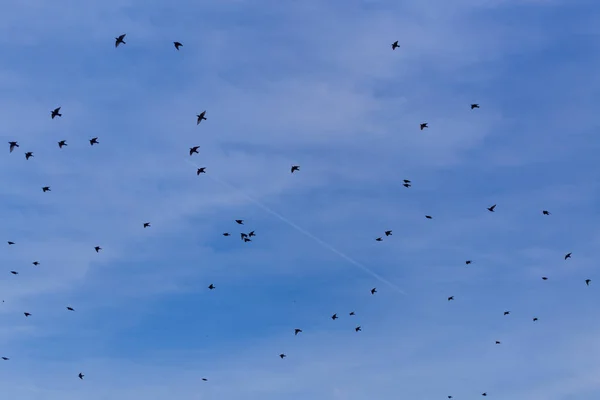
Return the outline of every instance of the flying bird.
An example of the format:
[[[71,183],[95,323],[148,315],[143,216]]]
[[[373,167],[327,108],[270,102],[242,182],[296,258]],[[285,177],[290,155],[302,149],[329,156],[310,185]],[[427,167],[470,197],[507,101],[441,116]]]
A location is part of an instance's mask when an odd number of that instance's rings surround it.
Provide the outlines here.
[[[409,184],[411,183],[411,181],[407,179],[404,179],[403,182]]]
[[[202,121],[203,120],[207,120],[206,116],[205,118],[206,112],[207,111],[204,111],[197,115],[197,125],[199,125]]]
[[[338,318],[337,314],[333,314],[331,317],[332,321],[333,320],[339,319]]]
[[[378,241],[382,241],[382,237],[379,237],[374,240]]]
[[[543,275],[542,280],[547,280],[548,278],[544,276]]]
[[[487,208],[487,210],[491,212],[495,212],[495,210],[496,204],[492,205],[492,206]]]
[[[230,236],[230,233],[226,233],[228,232],[224,233],[221,235],[228,237],[226,236]]]
[[[358,326],[355,328],[355,332],[358,332],[362,330],[361,327],[362,326]]]
[[[10,359],[7,357],[2,357],[1,356],[2,360],[6,361]]]
[[[8,241],[8,245],[14,245],[15,243],[16,242]]]
[[[392,234],[392,230],[389,230],[384,232],[386,236],[391,236]]]
[[[454,300],[454,296],[450,296],[446,299],[449,301]]]
[[[254,237],[256,236],[255,231],[251,231],[250,233],[249,231],[248,237]]]
[[[483,394],[482,392],[482,396],[485,396],[483,397],[487,396],[487,394],[485,391]]]
[[[72,307],[68,306],[65,308],[70,311],[74,311],[74,309]]]
[[[243,220],[235,220],[236,223],[242,225],[243,225]]]
[[[470,260],[469,260],[465,261],[466,266],[467,265],[469,265],[473,262]]]
[[[510,313],[510,311],[504,311],[504,314],[502,315],[509,315]]]
[[[126,35],[127,34],[123,34],[115,38],[115,48],[116,48],[121,44],[126,44],[126,41],[125,43],[124,39]]]
[[[543,215],[551,215],[551,213],[549,211],[545,210],[542,211]]]
[[[426,215],[425,217],[428,219],[432,219],[432,216]]]
[[[392,50],[396,50],[395,49],[401,46],[398,43],[398,41],[394,41],[396,42],[392,43],[391,48],[392,46]]]
[[[207,378],[202,378],[202,381],[207,381]]]
[[[293,172],[298,171],[301,169],[299,169],[300,167],[296,165],[293,165],[291,168],[291,173],[295,173]]]
[[[89,140],[90,144],[91,145],[93,146],[95,144],[99,144],[98,139],[98,137],[95,137]]]
[[[31,314],[27,312],[24,312],[25,317],[29,317]]]
[[[33,157],[33,152],[26,152],[25,154],[26,160],[29,160],[30,157]]]
[[[410,188],[412,185],[409,183],[404,183],[403,186],[407,188]]]
[[[355,315],[355,311],[354,313],[353,311],[349,313],[350,316],[354,316]]]
[[[85,375],[81,373],[79,373],[78,376],[82,381]]]
[[[183,44],[177,41],[176,41],[174,42],[173,42],[176,49],[179,50],[182,45]]]
[[[47,186],[42,188],[43,192],[46,192],[51,191],[50,187]]]
[[[539,318],[535,317],[532,319],[534,323],[535,322],[539,320],[537,319]]]
[[[58,116],[58,117],[62,117],[62,114],[60,112],[61,107],[59,107],[51,111],[51,118],[53,119]]]
[[[285,355],[287,354],[282,353],[278,356],[282,359],[283,359],[288,356]]]
[[[18,275],[18,272],[16,271],[10,271],[10,273],[14,275]]]
[[[38,266],[40,263],[38,261],[34,261],[32,264],[35,266]]]
[[[571,258],[571,254],[573,253],[567,253],[564,257],[565,261],[566,260],[570,258]]]
[[[67,146],[66,140],[62,140],[58,142],[59,149],[60,148],[64,147],[62,146]]]
[[[103,249],[99,246],[95,246],[94,248],[97,253],[101,250]]]
[[[194,153],[200,154],[198,152],[198,150],[200,146],[194,146],[189,149],[189,152],[190,156]]]
[[[208,287],[208,289],[212,290],[216,288],[215,287],[213,284],[210,284]]]
[[[245,233],[240,233],[241,239],[242,241],[245,237],[246,238],[249,236]]]
[[[143,228],[146,228],[151,226],[150,223],[151,222],[146,222],[143,224]]]
[[[591,279],[586,279],[585,282],[588,287],[591,281]]]
[[[377,292],[376,288],[372,288],[370,291],[372,295],[376,293],[377,293]]]
[[[10,141],[9,143],[10,147],[9,148],[9,152],[11,152],[12,153],[15,148],[18,147],[19,147],[18,142],[14,141]]]
[[[201,173],[206,173],[205,168],[206,170],[206,167],[202,167],[197,169],[197,173],[198,177]]]
[[[304,332],[300,329],[296,328],[294,331],[294,335],[297,335],[299,333]]]
[[[501,344],[501,342],[499,341],[495,341],[496,346],[497,345]]]
[[[471,104],[471,110],[475,109],[476,108],[480,108],[479,104]]]
[[[426,128],[428,128],[428,123],[421,123],[420,125],[420,129],[421,131]]]
[[[244,238],[244,240],[243,238],[244,242],[251,242],[252,240],[248,238]]]

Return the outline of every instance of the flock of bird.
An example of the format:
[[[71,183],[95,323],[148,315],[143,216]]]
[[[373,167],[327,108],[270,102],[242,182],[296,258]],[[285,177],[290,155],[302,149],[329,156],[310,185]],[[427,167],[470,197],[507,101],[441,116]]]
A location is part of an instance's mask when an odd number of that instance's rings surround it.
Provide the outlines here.
[[[251,238],[256,236],[255,230],[247,233],[240,232],[241,240],[246,243],[252,241]],[[126,34],[123,34],[115,38],[115,48],[126,44],[125,40]],[[57,107],[50,112],[51,120],[62,116],[61,107]],[[199,126],[202,121],[206,121],[206,110],[196,115],[196,122]],[[15,149],[20,147],[17,141],[9,141],[9,152],[12,153]],[[392,230],[384,230],[384,236],[374,238],[379,242],[383,241],[383,237],[387,237],[392,236]],[[189,155],[199,154],[200,146],[193,146],[189,148]],[[403,186],[407,188],[413,187],[410,179],[403,179]],[[99,144],[98,137],[94,137],[88,140],[91,146]],[[291,174],[300,171],[300,165],[291,165]],[[26,151],[25,156],[26,160],[30,160],[35,154],[31,151]],[[198,175],[206,173],[206,167],[198,167],[196,173]],[[183,45],[181,42],[175,41],[173,45],[178,52]],[[60,140],[58,143],[59,149],[63,149],[67,144],[66,140]],[[427,122],[424,122],[419,124],[421,131],[429,127]],[[393,51],[400,47],[398,40],[391,45]],[[496,203],[486,209],[492,213],[496,211]],[[293,333],[296,336],[304,331],[301,328],[295,328]],[[44,193],[51,191],[51,186],[45,186],[41,188]],[[471,110],[480,108],[479,104],[474,103],[469,106]],[[146,228],[152,227],[150,222],[143,222],[141,227]],[[237,225],[244,225],[244,220],[240,219],[234,220]],[[571,259],[572,253],[570,252],[564,255],[564,260]],[[334,321],[339,318],[336,312],[329,317]],[[542,210],[542,215],[549,216],[552,214],[547,210]],[[101,251],[102,247],[96,245],[93,248],[97,253]],[[208,287],[209,291],[217,288],[212,282]],[[371,295],[377,294],[377,287],[370,290]],[[592,283],[590,279],[583,280],[588,287]],[[73,307],[67,305],[66,309],[71,312],[75,311]],[[284,353],[280,353],[279,356],[282,360],[288,356]],[[446,297],[448,301],[454,301],[454,295]],[[354,329],[357,333],[363,329],[358,325]],[[472,264],[473,260],[466,260],[464,264],[468,265]],[[31,263],[35,266],[40,265],[40,261],[34,261]],[[24,317],[30,317],[32,314],[28,312],[24,312]],[[227,237],[231,236],[230,232],[226,232],[221,235]],[[83,380],[85,375],[79,372],[78,377]],[[14,275],[18,275],[18,271],[12,270],[9,272]],[[356,315],[354,311],[350,311],[347,315],[352,316]],[[5,361],[10,360],[5,355],[0,358]],[[12,241],[8,241],[9,247],[16,244]],[[510,311],[504,311],[504,316],[510,315]],[[539,321],[537,317],[532,317],[533,322]],[[432,215],[425,215],[425,218],[432,219]],[[502,341],[496,340],[495,344],[500,345]],[[545,281],[549,278],[544,276],[540,278]],[[487,392],[482,392],[481,396],[487,396]],[[447,395],[448,399],[452,399],[453,395]],[[203,381],[207,381],[207,378],[202,378]]]

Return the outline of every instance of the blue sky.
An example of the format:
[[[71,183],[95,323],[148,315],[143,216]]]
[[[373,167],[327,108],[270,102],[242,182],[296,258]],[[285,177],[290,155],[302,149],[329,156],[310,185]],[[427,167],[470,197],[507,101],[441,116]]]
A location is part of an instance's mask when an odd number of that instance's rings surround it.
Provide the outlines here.
[[[600,281],[595,260],[600,241],[596,207],[600,192],[598,181],[599,4],[591,1],[532,0],[280,1],[56,1],[31,1],[6,4],[0,17],[1,134],[7,149],[1,153],[0,240],[17,242],[2,248],[0,350],[0,385],[6,398],[23,400],[128,399],[313,399],[318,400],[479,398],[525,400],[586,400],[600,397],[600,325],[595,317]],[[258,233],[253,243],[241,243],[235,219],[245,219],[244,230]],[[115,50],[114,38],[124,32],[127,44]],[[61,105],[63,117],[51,121],[50,110]],[[196,127],[195,115],[204,109],[208,119]],[[373,240],[389,228],[394,234],[380,242]],[[7,142],[14,139],[21,147],[9,154]],[[200,154],[189,157],[188,148],[200,144]],[[199,178],[191,162],[208,170]],[[301,172],[290,175],[291,164],[301,165]],[[88,139],[98,136],[100,145],[90,147]],[[402,47],[393,52],[389,45],[397,39]],[[403,188],[401,179],[411,179],[413,187]],[[34,151],[34,158],[26,162],[23,152]],[[69,146],[60,150],[56,142],[65,139]],[[178,53],[171,42],[184,43]],[[495,214],[485,209],[497,203]]]

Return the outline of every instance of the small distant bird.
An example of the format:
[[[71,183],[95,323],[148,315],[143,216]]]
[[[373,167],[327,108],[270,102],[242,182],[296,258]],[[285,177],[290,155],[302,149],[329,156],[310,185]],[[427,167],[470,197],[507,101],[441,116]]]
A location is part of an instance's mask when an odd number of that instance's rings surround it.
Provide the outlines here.
[[[32,264],[35,266],[38,266],[40,263],[38,261],[34,261]]]
[[[420,129],[421,131],[426,128],[428,128],[428,123],[421,123],[420,125]]]
[[[10,141],[9,143],[10,147],[9,148],[9,152],[11,152],[12,153],[15,148],[18,147],[19,147],[18,142],[14,141]]]
[[[480,108],[479,104],[471,104],[471,110],[472,110],[476,108]]]
[[[297,334],[302,332],[302,330],[297,328],[294,330],[294,334],[297,335]]]
[[[542,280],[547,280],[548,278],[544,276],[543,275]]]
[[[206,112],[207,111],[204,111],[197,115],[197,125],[199,125],[202,121],[203,120],[207,120],[206,116],[205,118]]]
[[[189,149],[189,152],[190,156],[194,153],[195,153],[199,154],[198,150],[200,146],[194,146]]]
[[[79,373],[78,376],[82,381],[85,375],[81,373]]]
[[[495,211],[496,204],[492,205],[492,206],[487,208],[488,211],[493,212]]]
[[[63,146],[67,146],[66,140],[62,140],[58,142],[59,148],[62,148]]]
[[[412,185],[409,183],[404,183],[403,186],[407,188],[410,188]]]
[[[585,282],[588,287],[591,281],[591,279],[586,279]]]
[[[254,237],[256,236],[255,231],[251,231],[248,235],[248,237]]]
[[[333,314],[331,317],[332,321],[333,320],[339,319],[338,318],[337,314]]]
[[[382,241],[382,237],[379,237],[374,240],[378,241]]]
[[[245,221],[241,220],[235,220],[235,222],[241,225],[243,225],[243,222]]]
[[[51,118],[53,119],[58,116],[58,117],[62,117],[62,114],[60,112],[61,107],[59,107],[51,111]]]
[[[387,236],[391,236],[392,234],[392,230],[387,230],[389,231],[385,231],[385,235]]]
[[[349,313],[350,316],[354,316],[355,315],[355,311],[354,313],[353,311]]]
[[[449,301],[454,300],[454,296],[449,296],[447,300]]]
[[[467,265],[469,265],[473,262],[470,260],[469,260],[465,261],[466,266]]]
[[[207,381],[207,378],[202,378],[202,381]]]
[[[481,396],[487,396],[487,393],[485,392],[481,394],[483,395]]]
[[[543,215],[551,215],[551,213],[549,211],[545,210],[542,211]]]
[[[15,243],[16,242],[8,241],[8,245],[14,245]]]
[[[74,309],[72,307],[68,306],[65,308],[70,311],[74,311]]]
[[[18,275],[18,272],[16,271],[10,271],[10,273],[14,275]]]
[[[95,144],[99,144],[98,139],[98,137],[95,137],[89,140],[90,144],[91,145],[93,146]]]
[[[252,240],[248,238],[244,238],[244,240],[243,238],[244,242],[251,242]]]
[[[146,228],[151,226],[150,222],[146,222],[143,224],[143,228]]]
[[[223,236],[227,236],[225,237],[230,236],[230,233],[226,233],[228,232],[224,233],[223,232]]]
[[[183,44],[177,41],[176,42],[175,40],[174,45],[177,50],[179,50],[182,45]]]
[[[47,186],[42,188],[43,192],[46,192],[51,191],[50,187]]]
[[[535,317],[533,318],[533,322],[535,322],[539,320],[537,319],[539,318]]]
[[[24,312],[25,317],[29,317],[31,314],[27,312]]]
[[[10,359],[6,357],[1,357],[1,359],[6,361]]]
[[[425,217],[428,219],[432,219],[432,216],[426,215]]]
[[[502,315],[509,315],[510,313],[510,311],[504,311],[504,314]]]
[[[197,169],[197,173],[198,177],[201,173],[206,173],[205,168],[206,170],[206,167],[202,167]]]
[[[392,46],[392,50],[394,50],[399,47],[401,46],[399,45],[398,41],[394,41],[396,42],[392,43],[391,48]]]
[[[285,355],[287,354],[282,353],[278,356],[282,359],[283,359],[288,356]]]
[[[564,257],[565,260],[569,259],[570,258],[571,258],[572,253],[567,253]]]
[[[449,398],[447,399],[451,399],[454,397],[450,395],[446,396]]]
[[[291,173],[295,173],[293,172],[298,171],[300,170],[300,167],[296,165],[293,165],[291,168]]]
[[[499,341],[495,341],[495,345],[496,343],[498,345],[502,343]]]
[[[358,326],[355,328],[355,332],[358,332],[362,330],[361,327],[362,326]]]
[[[242,240],[248,237],[249,236],[245,233],[240,233],[241,239]]]
[[[372,288],[370,291],[372,295],[376,293],[377,293],[377,292],[376,288]]]
[[[25,154],[26,160],[29,160],[30,157],[33,157],[33,152],[26,152]]]
[[[211,290],[215,289],[215,286],[212,284],[211,284],[207,287]]]
[[[407,179],[404,179],[403,182],[409,184],[411,183],[411,181]]]
[[[95,246],[94,248],[97,253],[101,250],[103,249],[99,246]]]
[[[121,44],[126,44],[126,41],[125,43],[124,39],[126,35],[127,34],[123,34],[115,38],[115,48],[116,48]]]

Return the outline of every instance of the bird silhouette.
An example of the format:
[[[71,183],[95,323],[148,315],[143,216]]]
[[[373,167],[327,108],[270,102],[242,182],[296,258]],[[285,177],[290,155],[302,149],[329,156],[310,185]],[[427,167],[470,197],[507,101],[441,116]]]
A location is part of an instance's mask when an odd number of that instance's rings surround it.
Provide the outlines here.
[[[82,381],[85,375],[81,373],[79,373],[78,376]]]
[[[331,317],[332,321],[333,320],[339,319],[338,318],[337,314],[333,314]]]
[[[147,222],[143,223],[143,228],[146,228],[151,226],[150,222]]]
[[[370,291],[370,292],[372,295],[376,293],[377,293],[377,292],[376,288],[372,288]]]
[[[26,152],[25,155],[26,160],[30,160],[28,159],[32,157],[34,156],[33,153],[33,152]]]
[[[11,241],[10,241],[6,242],[9,244],[7,245],[13,245],[16,243]]]
[[[53,119],[58,116],[58,117],[62,117],[62,114],[60,112],[61,107],[57,107],[57,108],[51,111],[51,118]]]
[[[543,215],[551,215],[551,213],[549,211],[545,210],[542,211]]]
[[[216,288],[215,287],[213,284],[210,284],[208,287],[208,289],[212,290]]]
[[[542,280],[548,280],[548,278],[544,276],[543,275]]]
[[[178,51],[182,45],[183,47],[182,43],[181,43],[177,41],[174,41],[176,42],[172,42],[174,43],[174,46]]]
[[[282,353],[278,356],[282,359],[285,359],[283,358],[287,357],[287,355],[283,353]]]
[[[18,272],[16,271],[10,271],[10,273],[14,275],[18,275]]]
[[[378,241],[382,241],[382,237],[379,237],[374,240]]]
[[[189,149],[189,153],[191,157],[193,155],[191,154],[197,153],[195,154],[199,154],[198,149],[201,147],[199,146],[194,146]]]
[[[5,356],[1,357],[2,360],[7,361],[10,359],[7,357],[3,357]]]
[[[115,48],[116,48],[121,44],[126,44],[126,41],[125,43],[124,39],[126,36],[126,34],[123,34],[115,38]]]
[[[70,311],[74,311],[74,309],[72,307],[68,306],[65,308]]]
[[[532,319],[534,323],[535,322],[539,320],[537,319],[539,318],[535,317]]]
[[[243,225],[243,222],[245,221],[241,220],[235,220],[236,223],[242,225]]]
[[[12,153],[15,148],[18,147],[19,147],[18,142],[14,141],[7,142],[9,143],[9,152]]]
[[[564,260],[566,260],[570,258],[571,258],[572,253],[568,253],[564,256]]]
[[[426,215],[425,217],[428,219],[432,219],[432,216]]]
[[[31,314],[27,312],[24,312],[25,317],[27,317],[31,316]]]
[[[46,192],[51,191],[50,187],[48,186],[44,186],[46,187],[42,187],[43,192]]]
[[[66,140],[62,140],[58,142],[59,149],[60,147],[62,150],[63,146],[67,146]]]
[[[391,236],[392,234],[392,230],[389,230],[384,232],[386,236]]]
[[[585,282],[588,287],[591,281],[591,279],[586,279]]]
[[[401,46],[398,43],[398,41],[394,41],[396,42],[392,43],[391,48],[392,46],[392,50],[396,50],[395,49]]]
[[[510,313],[510,311],[504,311],[503,315],[509,315]]]
[[[93,146],[95,144],[99,144],[98,139],[98,137],[95,137],[89,140],[91,146]]]
[[[471,110],[472,110],[476,108],[480,108],[479,104],[471,104]]]
[[[467,265],[469,265],[473,262],[470,260],[466,260],[465,263]]]
[[[412,185],[409,183],[404,183],[403,186],[407,188],[410,188]]]
[[[420,125],[420,129],[421,131],[425,129],[426,128],[428,128],[428,123],[421,123]]]
[[[224,233],[221,235],[228,237],[226,236],[230,236],[230,233],[226,233],[228,232]]]
[[[497,345],[501,344],[501,342],[499,341],[495,341],[496,346]]]
[[[449,301],[454,300],[454,296],[450,296],[446,299]]]
[[[487,208],[487,210],[491,212],[495,212],[496,204],[493,205]]]
[[[294,335],[299,335],[297,334],[302,332],[302,330],[300,329],[296,328],[294,331]]]
[[[256,236],[255,231],[251,231],[250,233],[249,231],[248,237],[254,237]]]
[[[291,168],[291,173],[295,173],[293,172],[298,171],[300,170],[300,167],[296,165],[293,165]]]
[[[354,313],[353,311],[349,313],[350,316],[354,316],[355,315],[355,311]]]
[[[206,167],[202,167],[197,169],[197,173],[198,177],[201,173],[206,173]]]
[[[101,250],[103,249],[99,246],[95,246],[94,248],[97,253]]]
[[[197,115],[197,125],[199,125],[203,120],[207,120],[206,116],[205,118],[206,112],[207,111],[204,111]]]
[[[32,264],[35,266],[38,266],[40,263],[38,261],[34,261]]]
[[[358,326],[356,327],[355,328],[355,332],[358,332],[362,330],[361,327],[362,326]]]

